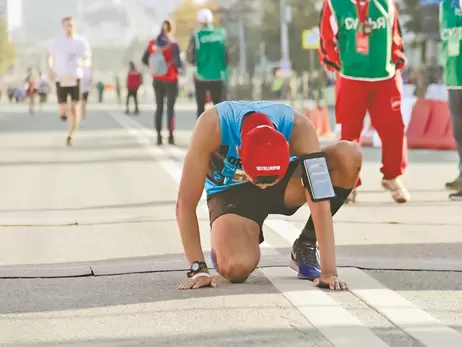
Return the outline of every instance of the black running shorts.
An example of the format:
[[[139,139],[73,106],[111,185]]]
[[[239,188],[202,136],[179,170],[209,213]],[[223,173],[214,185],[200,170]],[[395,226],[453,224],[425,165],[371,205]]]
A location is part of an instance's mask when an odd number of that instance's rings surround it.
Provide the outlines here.
[[[56,89],[58,102],[59,104],[63,104],[67,103],[68,99],[69,96],[73,102],[76,102],[80,100],[80,79],[77,79],[77,84],[76,86],[68,87],[61,87],[59,82],[56,82]]]
[[[264,241],[262,229],[263,224],[269,214],[277,214],[289,216],[294,214],[300,207],[289,207],[284,204],[285,193],[289,180],[296,172],[300,162],[296,160],[291,162],[284,178],[275,185],[264,189],[262,189],[250,182],[243,183],[218,193],[208,196],[207,201],[209,210],[210,226],[219,217],[226,214],[235,214],[249,219],[256,222],[260,227],[260,243]]]

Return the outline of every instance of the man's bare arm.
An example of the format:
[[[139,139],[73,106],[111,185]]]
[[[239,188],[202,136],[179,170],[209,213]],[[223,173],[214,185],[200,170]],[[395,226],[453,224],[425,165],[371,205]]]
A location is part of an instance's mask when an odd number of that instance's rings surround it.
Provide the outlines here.
[[[203,113],[195,125],[184,162],[176,209],[178,225],[184,249],[185,255],[190,264],[195,261],[204,261],[204,257],[200,241],[200,235],[196,210],[203,191],[207,171],[211,154],[218,149],[221,139],[219,123],[215,108],[212,108]]]
[[[313,202],[308,191],[306,191],[306,198],[312,216],[316,234],[320,249],[321,269],[323,275],[337,276],[336,260],[335,253],[335,244],[333,226],[333,221],[330,209],[330,201]],[[294,125],[290,141],[291,154],[297,156],[313,153],[321,151],[318,135],[309,119],[299,114],[294,111]]]

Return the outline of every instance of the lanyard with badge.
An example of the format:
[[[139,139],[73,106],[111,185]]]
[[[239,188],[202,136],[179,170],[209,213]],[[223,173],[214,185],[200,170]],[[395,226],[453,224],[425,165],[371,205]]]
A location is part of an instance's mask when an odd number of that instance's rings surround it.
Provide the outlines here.
[[[459,56],[460,52],[460,40],[459,33],[460,32],[456,31],[449,37],[448,42],[448,56],[452,57],[456,57]],[[459,21],[458,20],[460,8],[457,6],[458,0],[453,0],[451,4],[452,9],[454,10],[454,14],[456,18],[457,23]]]
[[[361,6],[361,0],[356,0],[355,2],[357,10],[358,16],[358,22],[359,20],[358,29],[359,29],[356,34],[356,47],[357,53],[364,54],[368,55],[369,51],[369,38],[372,33],[372,27],[369,21],[368,22],[369,2],[371,0],[364,0],[364,6]]]

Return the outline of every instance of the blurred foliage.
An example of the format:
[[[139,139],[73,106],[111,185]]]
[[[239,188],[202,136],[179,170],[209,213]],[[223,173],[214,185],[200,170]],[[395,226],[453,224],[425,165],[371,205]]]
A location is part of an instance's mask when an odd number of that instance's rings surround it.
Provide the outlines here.
[[[420,4],[420,0],[403,0],[400,6],[399,5],[399,10],[401,18],[405,17],[406,20],[401,19],[401,24],[405,30],[414,33],[423,33],[423,23],[422,19],[423,15],[423,10]]]
[[[4,74],[10,70],[14,63],[15,59],[15,48],[13,44],[9,42],[9,38],[8,29],[6,21],[2,18],[0,18],[0,75]]]
[[[309,52],[302,48],[302,34],[304,30],[311,29],[319,26],[320,11],[316,9],[315,4],[320,1],[314,0],[286,0],[287,5],[291,7],[292,11],[292,19],[288,24],[289,47],[290,57],[293,69],[298,72],[309,70],[310,59],[309,58]],[[279,60],[281,56],[280,33],[280,4],[279,0],[265,0],[265,4],[261,30],[262,41],[266,43],[266,53],[270,61],[275,61]],[[314,61],[317,67],[319,58],[315,50],[316,57]]]
[[[264,53],[267,59],[271,62],[278,62],[281,58],[280,0],[264,0],[263,7],[263,12],[251,9],[251,3],[260,0],[239,0],[234,6],[223,13],[223,26],[228,29],[231,52],[231,61],[233,65],[237,65],[239,61],[239,53],[238,30],[236,23],[239,19],[244,18],[245,26],[245,31],[246,53],[248,61],[248,69],[251,71],[260,58],[260,46],[264,44]],[[292,19],[288,24],[288,31],[290,56],[294,69],[299,72],[308,70],[310,62],[309,52],[302,48],[302,34],[304,30],[313,28],[318,26],[320,13],[315,6],[318,0],[286,0],[287,5],[291,7],[292,11]],[[316,50],[314,61],[316,65],[319,63]]]
[[[214,24],[218,26],[220,23],[220,4],[216,1],[209,1],[202,5],[197,4],[192,0],[183,0],[180,6],[169,15],[173,19],[175,26],[175,36],[177,41],[180,46],[181,50],[186,51],[189,40],[197,26],[196,15],[199,10],[203,8],[208,8],[214,12]]]

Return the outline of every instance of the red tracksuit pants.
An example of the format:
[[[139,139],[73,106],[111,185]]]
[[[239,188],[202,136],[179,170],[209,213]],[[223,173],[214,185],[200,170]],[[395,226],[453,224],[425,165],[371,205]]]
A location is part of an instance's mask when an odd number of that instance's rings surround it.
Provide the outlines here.
[[[373,82],[353,80],[341,77],[337,80],[335,114],[336,112],[337,123],[341,124],[341,139],[351,141],[359,142],[363,128],[364,118],[368,110],[372,125],[382,141],[382,166],[381,170],[384,179],[394,179],[401,175],[407,166],[407,143],[405,135],[405,127],[402,119],[401,108],[401,102],[402,82],[400,73],[397,73],[394,78]]]

